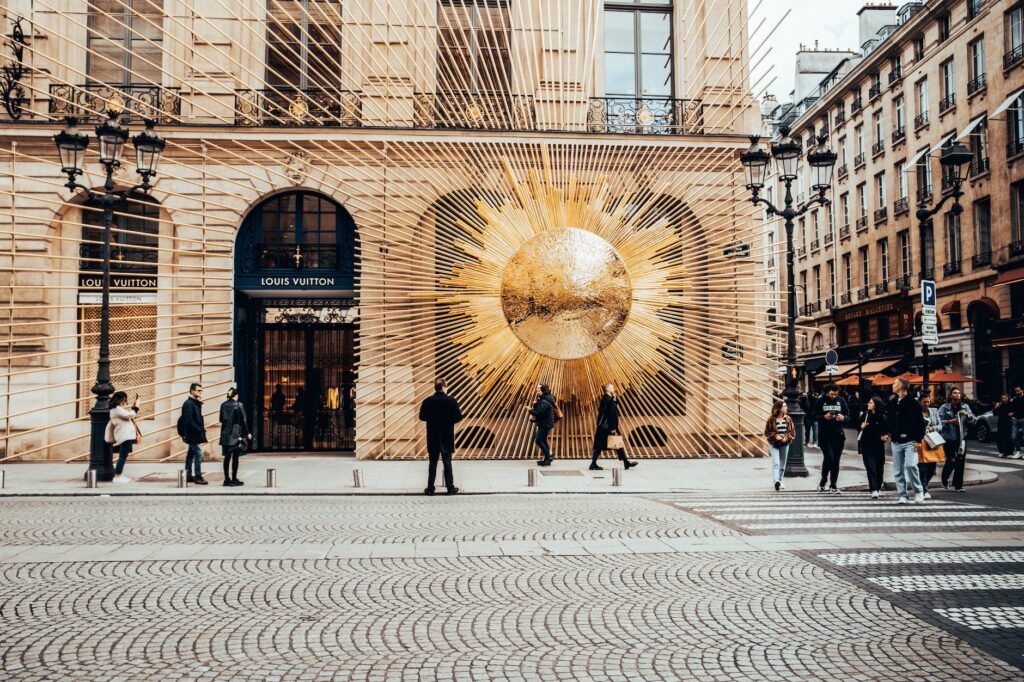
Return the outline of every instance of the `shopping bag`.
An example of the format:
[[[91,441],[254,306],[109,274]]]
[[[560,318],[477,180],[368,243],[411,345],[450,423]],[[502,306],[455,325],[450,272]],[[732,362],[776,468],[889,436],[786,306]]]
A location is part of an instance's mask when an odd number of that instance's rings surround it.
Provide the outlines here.
[[[925,434],[924,440],[927,445],[932,448],[937,448],[942,446],[946,441],[938,431],[932,431]]]
[[[607,449],[614,450],[623,449],[625,446],[624,437],[618,434],[610,434],[607,438]]]
[[[941,445],[937,447],[930,447],[926,438],[926,440],[921,443],[919,462],[922,463],[943,463],[945,460],[945,454],[944,449]]]

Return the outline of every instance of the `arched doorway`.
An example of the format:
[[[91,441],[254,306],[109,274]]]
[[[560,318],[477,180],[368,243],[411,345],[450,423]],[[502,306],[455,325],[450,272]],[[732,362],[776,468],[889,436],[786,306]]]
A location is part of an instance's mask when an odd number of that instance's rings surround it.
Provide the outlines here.
[[[251,416],[258,447],[265,451],[346,451],[355,449],[355,388],[358,353],[358,327],[356,275],[358,241],[354,221],[342,205],[317,192],[297,190],[277,194],[261,201],[245,217],[238,235],[235,256],[235,333],[234,354],[237,382]]]

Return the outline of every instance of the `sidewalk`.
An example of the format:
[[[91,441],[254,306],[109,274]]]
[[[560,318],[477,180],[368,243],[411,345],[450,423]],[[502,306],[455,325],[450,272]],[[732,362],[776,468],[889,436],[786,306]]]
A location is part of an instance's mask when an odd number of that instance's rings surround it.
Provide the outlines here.
[[[209,485],[177,489],[177,473],[182,463],[129,462],[124,472],[134,480],[127,484],[101,483],[97,489],[86,489],[84,482],[85,463],[13,463],[2,467],[6,480],[0,496],[51,495],[227,494],[266,495],[365,495],[422,494],[426,481],[427,461],[357,461],[353,457],[304,455],[262,457],[258,455],[242,458],[239,476],[246,486],[224,488],[220,461],[206,462],[204,468]],[[537,486],[528,487],[528,470],[537,466],[531,461],[455,461],[456,485],[467,494],[523,493],[536,494],[565,493],[623,493],[630,494],[676,492],[763,492],[771,489],[771,462],[769,458],[715,459],[641,459],[638,467],[622,474],[622,486],[612,486],[612,468],[622,468],[616,460],[602,460],[603,471],[587,471],[589,460],[556,460],[552,467],[538,469]],[[847,490],[866,489],[867,480],[858,455],[845,454],[839,479],[840,487]],[[787,478],[784,483],[789,491],[810,491],[816,488],[821,461],[820,451],[810,449],[804,457],[811,475],[806,478]],[[997,480],[997,474],[967,467],[964,484],[973,485]],[[267,488],[267,469],[276,469],[277,487]],[[361,471],[364,487],[353,487],[353,470]],[[887,462],[885,480],[892,481],[890,466]],[[438,493],[443,493],[439,472]]]

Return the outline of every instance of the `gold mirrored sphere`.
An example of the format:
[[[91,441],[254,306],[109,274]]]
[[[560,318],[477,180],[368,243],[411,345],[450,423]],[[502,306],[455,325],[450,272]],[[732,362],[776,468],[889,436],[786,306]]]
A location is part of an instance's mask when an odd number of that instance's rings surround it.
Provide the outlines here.
[[[504,272],[501,291],[502,310],[512,331],[527,347],[544,356],[564,360],[585,358],[607,347],[618,335],[628,318],[632,299],[632,289],[625,263],[610,243],[588,230],[570,227],[546,230],[526,242],[510,260]]]

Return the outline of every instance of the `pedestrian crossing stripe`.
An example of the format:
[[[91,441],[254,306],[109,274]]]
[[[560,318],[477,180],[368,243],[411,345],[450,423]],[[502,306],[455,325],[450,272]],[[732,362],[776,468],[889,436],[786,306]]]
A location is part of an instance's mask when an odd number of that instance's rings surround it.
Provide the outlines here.
[[[868,577],[867,580],[895,593],[943,591],[982,590],[1017,590],[1024,589],[1024,574],[971,574],[886,576]]]
[[[975,510],[961,511],[940,511],[936,512],[914,506],[906,511],[842,512],[831,512],[827,514],[827,519],[880,518],[885,518],[897,521],[905,520],[909,516],[927,516],[931,518],[973,518],[982,517],[1019,518],[1024,520],[1024,512]],[[811,513],[798,514],[794,513],[786,513],[774,514],[716,514],[717,519],[732,521],[759,520],[786,520],[817,519],[822,518],[821,514]]]
[[[934,609],[935,613],[943,617],[973,630],[1011,629],[1024,628],[1024,606],[982,606],[980,607],[951,607]]]
[[[838,529],[849,528],[874,529],[883,529],[889,532],[899,531],[907,527],[926,526],[932,526],[937,525],[934,519],[925,514],[920,521],[904,517],[890,519],[884,522],[820,522],[798,523],[757,523],[743,524],[743,527],[753,530],[785,530],[819,528],[834,528]],[[996,520],[991,521],[979,520],[953,520],[940,524],[945,527],[1013,526],[1024,526],[1024,520]]]
[[[820,558],[840,566],[910,565],[935,564],[1007,563],[1024,563],[1024,551],[973,550],[969,551],[884,552],[859,552],[824,554],[817,555]]]

